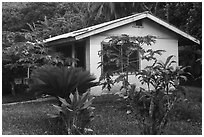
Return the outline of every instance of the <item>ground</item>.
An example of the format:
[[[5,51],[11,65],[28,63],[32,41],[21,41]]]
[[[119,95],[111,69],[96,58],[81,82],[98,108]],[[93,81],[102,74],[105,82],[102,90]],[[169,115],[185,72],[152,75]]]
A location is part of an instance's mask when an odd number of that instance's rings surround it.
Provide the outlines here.
[[[56,104],[56,100],[49,100],[41,102],[19,103],[15,105],[2,105],[2,135],[43,135],[64,134],[62,127],[59,122],[55,119],[49,117],[49,114],[53,114],[57,113],[53,108],[52,104]],[[103,96],[96,97],[93,104],[96,108],[94,114],[95,114],[95,118],[91,124],[90,128],[94,130],[93,134],[100,135],[137,135],[141,133],[136,123],[136,121],[131,115],[127,115],[124,106],[122,102],[118,100],[118,96],[110,95],[101,95]],[[194,135],[202,135],[202,129],[201,125],[202,117],[202,99],[201,88],[197,88],[187,87],[189,91],[187,95],[188,103],[176,107],[176,114],[172,114],[170,122],[165,130],[164,134]]]

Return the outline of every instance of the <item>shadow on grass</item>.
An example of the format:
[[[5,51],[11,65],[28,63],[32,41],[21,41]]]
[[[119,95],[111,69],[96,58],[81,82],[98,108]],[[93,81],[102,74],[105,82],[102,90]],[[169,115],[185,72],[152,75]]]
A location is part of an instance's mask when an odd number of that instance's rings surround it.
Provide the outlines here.
[[[29,93],[24,92],[22,93],[17,93],[15,96],[11,94],[3,95],[2,98],[2,104],[3,104],[9,103],[18,102],[24,101],[33,100],[37,98],[33,95]]]

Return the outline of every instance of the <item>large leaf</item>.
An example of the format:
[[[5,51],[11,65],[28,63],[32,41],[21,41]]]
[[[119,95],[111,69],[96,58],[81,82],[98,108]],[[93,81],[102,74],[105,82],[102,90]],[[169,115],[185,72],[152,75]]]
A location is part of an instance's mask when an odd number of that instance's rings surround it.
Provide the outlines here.
[[[62,112],[62,108],[59,106],[53,105],[55,109],[59,112]]]
[[[73,101],[74,103],[74,95],[71,93],[69,97],[72,103]]]
[[[67,103],[66,99],[59,97],[58,96],[59,100],[63,103],[61,104],[65,106],[71,107],[71,105]]]
[[[81,108],[88,99],[90,95],[90,92],[88,91],[82,95],[80,102],[78,105],[79,108]]]
[[[172,55],[167,58],[165,63],[164,66],[166,68],[168,64],[169,64],[171,59],[176,56]]]
[[[94,97],[92,97],[92,98],[86,101],[83,106],[82,109],[86,109],[87,108],[92,104]]]

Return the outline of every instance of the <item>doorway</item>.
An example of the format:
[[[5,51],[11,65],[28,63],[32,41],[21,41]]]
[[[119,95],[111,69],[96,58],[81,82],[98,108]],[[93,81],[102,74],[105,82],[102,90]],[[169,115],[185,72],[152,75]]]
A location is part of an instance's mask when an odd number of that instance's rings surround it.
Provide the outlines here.
[[[75,58],[79,59],[78,60],[76,66],[76,67],[80,67],[84,69],[85,71],[86,69],[86,52],[85,54],[86,50],[86,42],[84,41],[79,42],[75,43],[74,48],[75,46]]]

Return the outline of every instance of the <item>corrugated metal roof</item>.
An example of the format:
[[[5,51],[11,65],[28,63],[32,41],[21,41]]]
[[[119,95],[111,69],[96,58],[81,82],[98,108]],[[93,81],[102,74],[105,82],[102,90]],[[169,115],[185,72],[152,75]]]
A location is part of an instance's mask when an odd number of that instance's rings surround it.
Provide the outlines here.
[[[169,29],[178,34],[198,44],[200,44],[200,41],[186,33],[180,30],[174,26],[166,22],[159,18],[154,16],[148,12],[144,12],[140,13],[129,16],[111,21],[103,23],[89,27],[75,31],[68,33],[56,36],[45,40],[46,43],[49,43],[57,40],[69,38],[73,38],[76,40],[77,40],[94,35],[113,28],[138,20],[145,18],[148,18]]]

